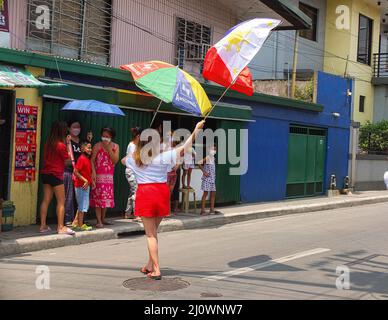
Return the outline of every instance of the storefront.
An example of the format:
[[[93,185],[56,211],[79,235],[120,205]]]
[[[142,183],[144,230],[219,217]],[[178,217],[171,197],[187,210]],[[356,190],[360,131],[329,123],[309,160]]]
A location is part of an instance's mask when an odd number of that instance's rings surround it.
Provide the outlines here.
[[[27,225],[36,222],[36,213],[38,186],[38,178],[37,174],[39,158],[40,132],[42,108],[42,102],[37,87],[51,86],[36,79],[44,74],[44,69],[21,65],[12,65],[8,64],[0,64],[0,87],[4,88],[0,92],[0,131],[1,135],[0,148],[0,178],[0,198],[13,201],[17,209],[14,222],[15,225]]]
[[[126,148],[132,137],[130,129],[136,126],[147,128],[149,125],[158,101],[150,97],[137,97],[138,102],[134,97],[126,97],[135,94],[122,91],[115,91],[72,84],[64,88],[40,88],[39,93],[43,99],[42,127],[41,131],[42,141],[40,149],[42,154],[44,140],[49,134],[51,123],[56,120],[63,120],[76,119],[80,122],[83,132],[92,131],[94,138],[93,143],[99,142],[101,128],[105,126],[113,127],[117,133],[115,141],[120,147],[120,157],[124,157]],[[229,105],[221,103],[214,113],[207,121],[206,127],[215,130],[219,128],[226,129],[237,129],[237,137],[239,140],[239,129],[245,127],[250,120],[251,109],[246,107]],[[86,113],[74,113],[61,111],[62,107],[71,99],[85,99],[89,96],[104,102],[120,101],[119,104],[126,117],[110,117],[93,115]],[[240,201],[240,176],[229,176],[229,164],[217,164],[217,195],[216,202],[220,204],[235,203]],[[172,129],[185,128],[192,132],[199,118],[178,110],[171,106],[163,104],[154,122],[155,127],[164,121],[171,121]],[[125,167],[118,163],[115,168],[115,205],[114,212],[124,212],[128,193],[128,185],[124,175]],[[198,202],[203,194],[200,189],[202,173],[197,166],[193,171],[191,185],[196,191],[196,197]],[[53,201],[48,216],[55,216],[55,204]],[[39,203],[42,196],[40,186]],[[125,101],[133,101],[124,105]]]
[[[120,145],[121,156],[124,156],[127,145],[131,138],[130,128],[136,126],[148,127],[153,114],[159,103],[157,99],[137,89],[129,72],[109,67],[8,49],[0,48],[0,63],[15,66],[22,70],[27,70],[39,80],[47,84],[67,84],[63,87],[45,86],[38,88],[18,88],[0,90],[0,124],[1,136],[0,151],[2,165],[0,169],[1,180],[0,191],[3,197],[13,201],[16,207],[15,225],[36,224],[41,193],[38,173],[40,168],[43,147],[53,121],[78,118],[84,131],[93,130],[95,143],[99,140],[101,127],[108,126],[115,128],[117,132],[116,142]],[[207,121],[207,126],[213,129],[235,129],[237,134],[234,147],[241,162],[248,162],[248,171],[243,175],[230,175],[230,168],[238,166],[229,161],[225,164],[217,164],[217,195],[216,202],[220,204],[280,200],[286,198],[288,149],[290,125],[324,128],[327,133],[327,144],[324,167],[323,190],[327,188],[328,178],[332,171],[341,178],[347,174],[347,157],[348,147],[350,103],[346,95],[349,82],[321,73],[318,100],[321,104],[316,104],[259,94],[249,97],[230,91],[225,96],[222,103],[217,106]],[[118,118],[79,113],[73,114],[61,111],[63,105],[73,99],[93,99],[108,103],[119,105],[126,116]],[[183,112],[169,105],[163,103],[156,121],[171,120],[175,128],[183,127],[192,130],[199,118]],[[126,203],[128,188],[124,175],[124,167],[117,163],[115,175],[115,211],[122,212]],[[18,133],[17,124],[18,111],[17,104],[24,106],[20,112],[34,119],[31,138],[35,143],[27,143],[28,135]],[[34,145],[33,149],[20,150],[20,152],[34,153],[34,166],[27,166],[28,159],[19,168],[20,160],[15,148],[23,144]],[[211,101],[216,101],[221,95],[224,89],[214,85],[203,84]],[[200,187],[200,170],[194,170],[192,186],[197,190],[197,199],[201,197]],[[248,129],[248,140],[240,141],[240,129]],[[336,97],[332,93],[334,85],[341,89]],[[55,216],[53,204],[48,216]],[[341,113],[341,118],[334,118],[333,113]]]
[[[130,128],[134,126],[148,127],[153,114],[159,102],[158,100],[136,88],[128,72],[108,67],[14,50],[0,48],[0,63],[14,66],[28,71],[38,79],[49,85],[41,88],[17,88],[1,90],[0,94],[1,104],[1,132],[7,139],[1,139],[1,160],[5,165],[1,167],[1,183],[0,188],[3,197],[14,202],[16,208],[14,226],[33,224],[37,222],[41,192],[39,177],[43,146],[53,121],[78,118],[85,132],[92,129],[94,136],[94,143],[98,141],[102,126],[111,126],[117,130],[116,142],[120,145],[120,152],[122,157],[131,138]],[[35,143],[33,148],[34,162],[32,166],[24,168],[26,172],[23,176],[16,164],[18,160],[15,148],[18,144],[17,115],[17,103],[29,108],[23,108],[34,117],[35,124],[33,139]],[[212,128],[237,129],[246,127],[251,120],[251,108],[240,105],[219,103],[206,123]],[[63,105],[74,99],[93,99],[119,105],[126,117],[115,118],[78,113],[74,114],[60,111]],[[229,176],[230,164],[217,165],[217,204],[235,203],[240,201],[240,176]],[[178,126],[192,130],[199,118],[183,112],[170,105],[163,104],[157,120],[169,119]],[[115,211],[122,212],[126,203],[128,188],[124,175],[124,166],[117,164],[115,174]],[[192,186],[197,189],[197,199],[201,198],[200,185],[200,171],[194,170]],[[209,98],[214,101],[221,95],[223,89],[217,88],[209,92]],[[48,216],[55,217],[54,201]],[[55,83],[67,84],[63,87],[56,87]]]

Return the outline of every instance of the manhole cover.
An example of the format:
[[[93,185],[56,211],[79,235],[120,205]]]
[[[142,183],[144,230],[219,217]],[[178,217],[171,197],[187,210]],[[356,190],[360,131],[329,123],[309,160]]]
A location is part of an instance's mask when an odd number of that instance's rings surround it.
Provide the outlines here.
[[[179,278],[171,278],[163,277],[162,280],[154,280],[142,277],[143,278],[139,278],[129,279],[123,282],[123,286],[128,289],[132,290],[151,291],[174,291],[186,288],[190,285],[190,283]]]
[[[222,297],[222,294],[217,293],[205,292],[206,293],[201,293],[201,297],[209,298],[213,298]]]

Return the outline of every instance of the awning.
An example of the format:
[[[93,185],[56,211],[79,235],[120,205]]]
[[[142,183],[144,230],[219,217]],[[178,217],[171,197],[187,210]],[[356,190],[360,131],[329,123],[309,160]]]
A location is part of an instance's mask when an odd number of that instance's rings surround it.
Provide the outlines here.
[[[49,98],[69,100],[82,100],[93,99],[120,106],[121,108],[138,110],[151,112],[157,109],[160,100],[153,97],[148,94],[141,92],[136,92],[111,88],[105,88],[72,83],[68,83],[67,87],[61,88],[56,88],[44,87],[39,89],[39,94],[44,97]],[[248,106],[239,105],[220,102],[214,109],[209,117],[210,118],[241,121],[252,121],[252,109]],[[170,104],[163,103],[160,108],[159,113],[172,114],[177,114],[189,116],[195,116],[174,107]]]
[[[65,86],[65,84],[55,83],[47,84],[36,79],[31,73],[24,69],[19,68],[14,66],[4,65],[0,65],[0,87],[12,88],[19,87],[30,87],[34,88],[51,86],[52,87],[60,87]]]
[[[244,121],[252,121],[252,108],[248,106],[240,105],[218,102],[216,106],[212,111],[209,118],[229,120]],[[165,104],[165,103],[160,106],[159,113],[174,114],[184,115],[189,116],[195,116],[186,112],[176,108],[171,104]],[[215,101],[211,101],[211,104],[214,105]]]

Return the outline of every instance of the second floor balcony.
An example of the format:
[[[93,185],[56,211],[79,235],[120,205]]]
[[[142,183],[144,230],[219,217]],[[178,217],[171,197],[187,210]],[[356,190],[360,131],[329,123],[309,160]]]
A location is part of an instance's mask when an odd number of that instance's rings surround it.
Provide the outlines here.
[[[372,83],[377,85],[380,84],[388,84],[388,53],[377,53],[373,55],[373,76]]]

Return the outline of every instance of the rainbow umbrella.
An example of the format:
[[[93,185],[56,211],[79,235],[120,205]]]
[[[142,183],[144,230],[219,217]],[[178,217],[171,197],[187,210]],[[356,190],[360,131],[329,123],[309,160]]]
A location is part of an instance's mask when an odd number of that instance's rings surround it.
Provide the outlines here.
[[[162,101],[166,103],[170,103],[177,108],[198,116],[204,116],[211,110],[211,104],[204,90],[198,81],[186,72],[177,67],[167,63],[159,61],[148,61],[146,62],[141,62],[120,66],[121,69],[130,71],[137,86],[143,90],[162,100],[154,116],[154,118],[161,105]]]

